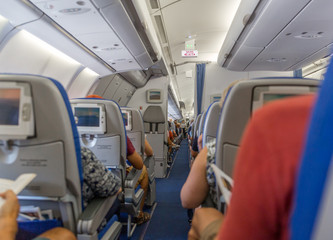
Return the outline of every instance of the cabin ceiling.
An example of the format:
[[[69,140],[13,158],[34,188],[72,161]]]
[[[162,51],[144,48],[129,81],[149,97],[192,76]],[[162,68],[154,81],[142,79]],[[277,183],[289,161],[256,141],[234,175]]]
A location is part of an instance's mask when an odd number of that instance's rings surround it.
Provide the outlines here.
[[[193,111],[195,63],[206,62],[216,62],[218,54],[220,50],[224,40],[240,2],[240,0],[226,1],[228,0],[209,0],[206,5],[202,0],[147,0],[151,15],[153,19],[161,18],[162,25],[157,23],[156,27],[162,43],[162,47],[167,64],[174,66],[176,93],[180,101],[185,103],[184,115]],[[185,50],[185,42],[195,39],[195,49],[198,50],[198,57],[192,58],[183,58],[180,51]],[[186,77],[187,71],[192,71],[192,78]],[[166,38],[162,37],[164,30]]]

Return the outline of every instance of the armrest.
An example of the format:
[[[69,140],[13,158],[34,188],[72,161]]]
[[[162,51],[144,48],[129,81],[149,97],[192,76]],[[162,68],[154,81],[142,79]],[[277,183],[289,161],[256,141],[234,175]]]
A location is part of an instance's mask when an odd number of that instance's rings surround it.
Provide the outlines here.
[[[127,175],[125,181],[125,188],[135,188],[137,182],[141,174],[142,170],[138,170],[133,167],[129,173]]]
[[[108,212],[106,210],[111,208],[116,199],[117,195],[116,195],[105,198],[96,198],[91,201],[82,214],[78,221],[77,228],[78,233],[89,234],[96,232],[101,223],[104,219]]]
[[[152,156],[146,157],[145,162],[145,164],[147,168],[149,176],[151,179],[154,175],[154,173],[155,159],[153,154]]]

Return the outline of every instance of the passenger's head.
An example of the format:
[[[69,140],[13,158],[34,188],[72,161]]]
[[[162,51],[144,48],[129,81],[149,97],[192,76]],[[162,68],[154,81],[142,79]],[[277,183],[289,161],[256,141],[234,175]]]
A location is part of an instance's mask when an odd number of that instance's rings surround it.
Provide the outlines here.
[[[235,81],[228,85],[229,86],[225,89],[224,90],[222,93],[221,98],[219,104],[222,109],[223,103],[225,100],[230,89],[240,81],[238,80],[236,81]]]
[[[88,98],[95,98],[104,99],[104,98],[96,94],[92,94],[85,97]]]

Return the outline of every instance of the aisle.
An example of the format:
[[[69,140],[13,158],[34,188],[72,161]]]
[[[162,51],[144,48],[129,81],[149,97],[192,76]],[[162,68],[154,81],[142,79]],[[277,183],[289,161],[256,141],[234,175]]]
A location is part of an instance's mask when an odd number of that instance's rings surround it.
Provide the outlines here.
[[[156,207],[153,211],[152,219],[146,224],[137,228],[131,239],[135,240],[139,239],[150,240],[169,240],[167,239],[183,240],[187,239],[187,234],[190,228],[187,219],[187,211],[181,206],[180,199],[180,191],[184,183],[189,172],[188,161],[189,163],[189,155],[188,144],[186,140],[183,140],[177,153],[168,178],[156,179]]]
[[[131,239],[158,240],[165,240],[169,239],[178,240],[176,239],[182,240],[187,239],[187,234],[190,228],[187,217],[187,211],[182,208],[180,200],[180,190],[186,179],[189,172],[189,149],[187,140],[182,140],[180,148],[177,153],[171,172],[168,178],[156,180],[156,185],[157,205],[147,229],[144,235],[139,236]]]

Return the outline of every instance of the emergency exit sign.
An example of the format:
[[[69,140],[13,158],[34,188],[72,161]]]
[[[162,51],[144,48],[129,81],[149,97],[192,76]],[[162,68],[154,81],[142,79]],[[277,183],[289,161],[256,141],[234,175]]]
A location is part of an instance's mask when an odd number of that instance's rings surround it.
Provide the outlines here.
[[[182,50],[182,57],[197,57],[198,55],[198,50]]]

